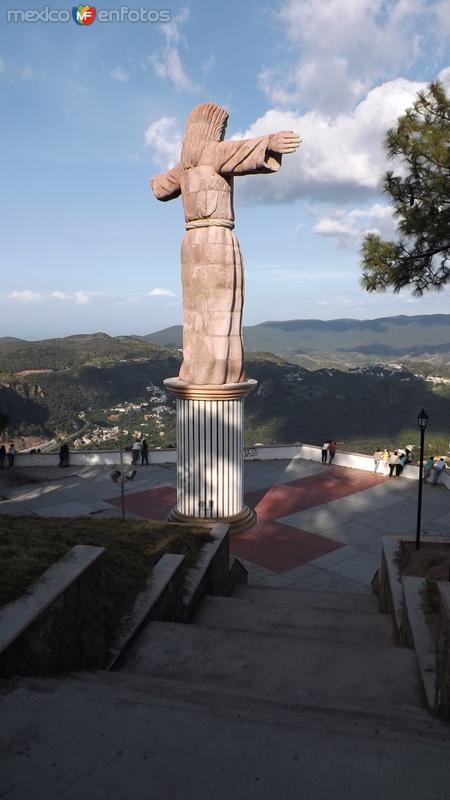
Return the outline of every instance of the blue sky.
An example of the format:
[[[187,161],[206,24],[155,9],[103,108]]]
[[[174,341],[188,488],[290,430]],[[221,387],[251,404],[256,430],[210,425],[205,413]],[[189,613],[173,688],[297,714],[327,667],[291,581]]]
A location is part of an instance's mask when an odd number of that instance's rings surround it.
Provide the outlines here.
[[[357,317],[448,312],[449,290],[416,300],[410,293],[369,295],[360,288],[359,247],[364,230],[379,230],[384,237],[394,235],[390,208],[378,188],[386,164],[382,146],[383,135],[426,83],[438,76],[450,87],[450,0],[284,0],[270,4],[258,2],[167,2],[170,23],[94,22],[89,28],[67,23],[7,23],[7,9],[45,9],[37,0],[5,0],[0,17],[0,92],[2,100],[1,227],[0,335],[34,339],[102,330],[112,334],[143,334],[181,322],[179,248],[183,232],[181,202],[157,203],[148,187],[150,177],[176,161],[185,118],[194,105],[211,100],[225,105],[230,113],[228,136],[255,136],[282,129],[296,129],[304,140],[298,154],[286,158],[279,174],[236,180],[236,231],[243,251],[246,277],[245,324],[253,324],[269,319]],[[71,10],[55,0],[48,8]],[[96,10],[121,8],[112,1]],[[155,8],[143,1],[128,8]]]

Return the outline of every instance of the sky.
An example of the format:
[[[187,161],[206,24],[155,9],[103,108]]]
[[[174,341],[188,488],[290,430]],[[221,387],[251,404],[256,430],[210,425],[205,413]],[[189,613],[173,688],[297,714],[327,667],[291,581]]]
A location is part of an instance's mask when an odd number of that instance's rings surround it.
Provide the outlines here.
[[[145,0],[125,7],[122,2],[96,5],[97,18],[89,25],[77,25],[71,17],[72,6],[38,0],[3,0],[0,11],[1,162],[0,335],[34,339],[101,331],[111,334],[145,334],[182,322],[179,254],[184,225],[180,199],[160,204],[148,186],[151,177],[177,162],[185,119],[194,105],[214,101],[229,110],[228,138],[264,135],[278,130],[296,130],[303,140],[298,153],[285,157],[279,174],[237,178],[235,184],[236,233],[245,259],[245,325],[267,320],[449,313],[450,289],[415,299],[411,292],[370,294],[361,288],[359,251],[364,231],[378,231],[384,237],[396,237],[388,198],[379,190],[388,165],[383,148],[384,133],[414,101],[417,92],[438,76],[450,88],[450,0],[228,0],[227,3],[161,1],[164,14],[146,13],[146,20],[132,21],[137,9],[156,12]],[[40,10],[38,21],[8,21],[8,10]],[[101,19],[98,13],[126,8],[123,21]],[[60,10],[67,21],[44,21],[46,12]]]

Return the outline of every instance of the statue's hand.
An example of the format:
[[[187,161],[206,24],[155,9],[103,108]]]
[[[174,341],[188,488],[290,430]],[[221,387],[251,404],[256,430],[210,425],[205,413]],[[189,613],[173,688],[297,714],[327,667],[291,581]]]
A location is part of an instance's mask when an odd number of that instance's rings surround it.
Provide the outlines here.
[[[299,135],[292,131],[280,131],[269,136],[269,142],[268,149],[275,153],[284,154],[294,153],[300,146],[301,140]]]

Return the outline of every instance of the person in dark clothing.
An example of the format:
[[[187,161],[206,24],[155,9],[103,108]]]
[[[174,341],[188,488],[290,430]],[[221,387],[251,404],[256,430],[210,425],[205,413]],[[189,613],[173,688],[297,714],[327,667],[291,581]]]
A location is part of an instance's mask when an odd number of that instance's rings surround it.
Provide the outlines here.
[[[329,441],[331,440],[327,440],[323,443],[322,448],[322,464],[326,464],[327,462],[328,453],[329,447]]]
[[[141,465],[148,465],[148,445],[146,440],[145,439],[142,441],[141,454]]]
[[[9,468],[13,468],[15,459],[16,452],[15,448],[14,443],[11,443],[8,450],[8,462]]]
[[[60,449],[59,454],[60,461],[58,466],[63,468],[69,466],[69,449],[67,444],[63,444]]]
[[[399,455],[395,464],[396,476],[396,477],[400,477],[403,471],[406,461],[406,454],[404,455]]]
[[[336,451],[337,445],[336,441],[330,441],[329,444],[328,452],[329,458],[330,465],[333,461]]]
[[[3,469],[4,467],[4,463],[6,456],[6,448],[4,444],[3,443],[0,447],[0,468]]]

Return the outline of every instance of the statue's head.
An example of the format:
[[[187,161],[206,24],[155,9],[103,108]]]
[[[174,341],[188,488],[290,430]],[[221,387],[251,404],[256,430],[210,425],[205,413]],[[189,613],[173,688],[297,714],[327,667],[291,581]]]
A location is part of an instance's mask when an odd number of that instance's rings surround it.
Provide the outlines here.
[[[221,141],[224,139],[228,117],[228,112],[220,106],[213,103],[206,103],[197,106],[192,110],[186,122],[181,155],[181,161],[184,168],[197,166],[202,152],[207,144],[214,141]]]

